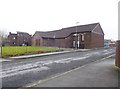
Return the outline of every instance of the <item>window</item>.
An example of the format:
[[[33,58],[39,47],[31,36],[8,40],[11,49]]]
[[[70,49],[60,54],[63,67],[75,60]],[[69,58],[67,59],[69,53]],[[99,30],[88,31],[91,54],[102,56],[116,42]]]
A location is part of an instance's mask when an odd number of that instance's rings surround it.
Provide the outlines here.
[[[17,38],[13,37],[14,40]]]
[[[15,45],[15,42],[12,43]]]
[[[77,36],[79,34],[73,34],[73,36]]]
[[[75,41],[73,41],[73,47],[75,47]]]
[[[80,44],[78,40],[77,43],[79,48],[79,44]]]
[[[82,38],[81,38],[83,42],[84,40],[84,34],[82,34]]]

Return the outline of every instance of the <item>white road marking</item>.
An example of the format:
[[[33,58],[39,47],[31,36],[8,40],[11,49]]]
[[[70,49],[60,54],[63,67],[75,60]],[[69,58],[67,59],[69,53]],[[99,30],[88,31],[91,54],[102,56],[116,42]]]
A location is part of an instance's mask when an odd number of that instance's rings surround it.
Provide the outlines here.
[[[56,60],[42,61],[34,63],[27,64],[18,66],[17,67],[13,67],[1,70],[0,69],[0,73],[2,73],[2,77],[1,75],[0,77],[5,78],[3,77],[8,77],[20,74],[22,74],[33,71],[34,72],[35,71],[39,71],[51,69],[45,65],[47,65],[55,63],[68,63],[76,60],[80,60],[88,58],[90,56],[86,56],[86,58],[84,55],[83,57],[77,58],[68,58]]]
[[[13,72],[15,71],[11,72],[13,71],[2,72],[2,76],[0,76],[0,78],[8,77],[16,75],[20,74],[18,75],[23,75],[24,74],[32,71],[33,72],[37,72],[35,71],[39,72],[38,71],[48,70],[51,69],[45,66],[42,67],[39,67],[31,69],[28,69],[23,71],[19,71]]]

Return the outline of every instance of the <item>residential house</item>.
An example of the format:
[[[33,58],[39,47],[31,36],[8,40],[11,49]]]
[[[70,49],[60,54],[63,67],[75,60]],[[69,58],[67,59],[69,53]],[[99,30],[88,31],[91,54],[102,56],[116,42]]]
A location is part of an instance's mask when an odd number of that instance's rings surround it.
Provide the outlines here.
[[[59,29],[61,30],[50,31],[46,32],[36,31],[32,38],[32,45],[35,46],[41,46],[54,47],[69,48],[91,48],[104,47],[104,33],[99,23],[95,23],[91,24],[83,25],[70,27]]]
[[[115,47],[116,46],[116,42],[109,39],[105,39],[104,42],[104,48]]]
[[[27,34],[29,33],[23,32],[17,32],[17,34],[9,32],[8,39],[9,45],[12,46],[26,46],[24,45],[29,46],[31,45],[31,35]]]

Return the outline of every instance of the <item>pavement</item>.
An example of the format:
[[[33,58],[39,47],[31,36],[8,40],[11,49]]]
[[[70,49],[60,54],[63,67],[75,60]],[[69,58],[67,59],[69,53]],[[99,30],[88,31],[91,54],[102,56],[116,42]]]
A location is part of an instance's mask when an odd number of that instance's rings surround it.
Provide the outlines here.
[[[55,55],[68,53],[80,51],[78,52],[82,51],[81,52],[85,51],[83,52],[88,51],[92,49],[76,49],[78,50],[72,49],[64,49],[64,51],[55,52],[45,53],[38,54],[26,55],[20,56],[10,57],[7,59],[24,59],[38,57],[46,56]]]
[[[111,56],[104,58],[98,61],[90,63],[91,64],[84,65],[80,67],[69,71],[52,77],[42,80],[38,81],[33,84],[32,84],[28,87],[118,87],[118,85],[120,73],[119,69],[118,69],[114,66],[115,60],[115,58]]]

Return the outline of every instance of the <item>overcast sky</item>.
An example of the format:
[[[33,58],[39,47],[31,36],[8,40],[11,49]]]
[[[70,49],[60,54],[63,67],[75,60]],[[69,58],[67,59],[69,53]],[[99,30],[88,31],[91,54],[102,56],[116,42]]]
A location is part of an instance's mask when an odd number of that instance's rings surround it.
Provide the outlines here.
[[[27,32],[33,35],[35,32],[36,31],[48,31],[57,30],[66,27],[75,26],[76,24],[76,22],[78,22],[80,23],[76,25],[79,25],[94,23],[99,22],[105,34],[105,39],[112,39],[117,40],[118,38],[117,33],[118,35],[118,1],[120,0],[0,0],[0,30],[4,30],[6,33],[11,32],[16,33],[16,31],[20,31]]]

